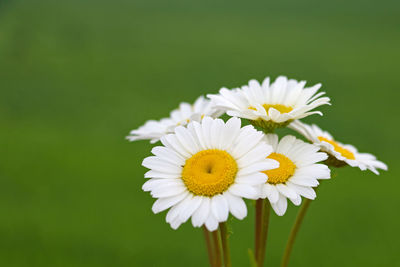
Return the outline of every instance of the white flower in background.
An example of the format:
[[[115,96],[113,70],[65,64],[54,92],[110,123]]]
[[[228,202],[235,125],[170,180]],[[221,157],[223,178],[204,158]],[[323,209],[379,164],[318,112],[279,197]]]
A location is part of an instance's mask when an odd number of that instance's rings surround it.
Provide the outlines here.
[[[321,97],[325,92],[316,93],[322,85],[320,83],[309,88],[304,88],[306,82],[293,80],[283,76],[280,76],[271,84],[268,76],[261,84],[255,80],[250,80],[248,85],[231,90],[224,88],[220,89],[219,94],[215,95],[211,94],[207,95],[219,109],[226,111],[228,115],[249,119],[255,125],[267,130],[287,126],[292,120],[303,118],[312,114],[323,114],[319,111],[311,111],[315,108],[325,104],[329,104],[330,99],[327,97]]]
[[[272,145],[274,152],[267,157],[273,159],[279,162],[279,168],[265,171],[263,172],[268,175],[268,180],[262,187],[262,198],[268,198],[274,211],[280,216],[285,214],[287,207],[287,198],[291,200],[295,205],[301,205],[301,196],[310,199],[315,199],[316,194],[312,187],[319,186],[318,179],[330,179],[330,169],[325,165],[316,163],[324,160],[328,157],[326,153],[318,152],[320,147],[306,143],[290,135],[285,136],[279,142],[276,134],[268,134],[263,138],[268,144]]]
[[[347,144],[343,144],[337,141],[327,132],[322,130],[316,125],[308,125],[299,121],[295,121],[289,125],[290,128],[295,130],[301,134],[311,142],[320,147],[321,151],[328,153],[329,157],[326,164],[338,167],[348,165],[359,168],[362,170],[370,170],[376,174],[380,174],[377,169],[387,170],[387,165],[380,161],[378,161],[374,155],[367,153],[359,153],[354,146]]]
[[[272,152],[272,147],[262,141],[264,134],[250,125],[242,128],[240,119],[232,118],[225,123],[220,119],[205,118],[200,122],[191,122],[185,127],[177,127],[174,134],[165,135],[161,139],[162,146],[155,147],[151,152],[155,155],[144,159],[143,166],[150,169],[144,176],[151,179],[143,185],[143,191],[150,191],[152,196],[157,199],[152,208],[155,214],[170,208],[166,220],[174,230],[191,217],[193,226],[198,227],[205,225],[209,231],[217,230],[219,222],[227,221],[229,212],[238,219],[243,219],[247,214],[247,208],[242,198],[255,199],[260,198],[260,186],[267,181],[267,176],[260,171],[279,167],[277,162],[266,157]]]
[[[206,99],[202,96],[200,96],[193,105],[185,102],[181,103],[178,109],[173,110],[170,114],[170,118],[164,118],[158,121],[154,120],[149,120],[142,126],[135,130],[131,131],[129,136],[126,138],[131,141],[142,140],[151,140],[151,144],[159,141],[162,136],[169,133],[173,133],[174,129],[178,126],[183,126],[187,125],[191,121],[201,121],[202,118],[206,116],[210,116],[215,118],[221,116],[223,112],[215,109],[210,100]]]

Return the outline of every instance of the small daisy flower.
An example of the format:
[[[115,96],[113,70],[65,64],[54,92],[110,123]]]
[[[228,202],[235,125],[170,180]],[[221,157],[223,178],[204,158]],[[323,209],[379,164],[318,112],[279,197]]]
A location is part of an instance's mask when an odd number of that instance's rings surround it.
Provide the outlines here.
[[[215,109],[210,100],[207,99],[202,96],[200,96],[193,105],[185,102],[181,103],[178,109],[173,110],[170,114],[170,118],[164,118],[158,121],[154,120],[149,120],[142,126],[135,130],[131,131],[129,136],[126,138],[131,141],[142,140],[148,140],[152,143],[159,141],[162,136],[169,133],[173,133],[174,129],[178,126],[183,126],[187,125],[191,121],[199,121],[205,116],[210,116],[215,118],[220,116],[223,112]]]
[[[226,88],[222,88],[217,95],[207,95],[215,104],[219,108],[227,112],[228,115],[249,119],[253,125],[258,126],[264,129],[268,132],[279,127],[286,127],[292,120],[303,118],[312,114],[323,114],[319,111],[311,111],[315,108],[325,104],[329,104],[330,99],[327,97],[321,97],[325,92],[316,93],[322,85],[320,83],[309,88],[305,88],[306,81],[297,81],[280,75],[271,85],[268,76],[261,84],[255,80],[250,80],[248,85],[231,90]]]
[[[327,132],[322,130],[316,125],[308,125],[299,121],[295,121],[289,125],[290,128],[300,133],[311,142],[320,147],[321,151],[328,153],[329,157],[326,163],[331,166],[338,167],[349,165],[353,167],[357,167],[363,170],[370,170],[376,174],[380,174],[377,169],[387,170],[387,165],[380,161],[378,161],[374,155],[367,153],[359,153],[357,149],[353,146],[348,144],[343,144],[337,141]]]
[[[267,176],[260,171],[279,167],[277,162],[266,157],[272,152],[272,147],[261,140],[264,134],[250,125],[241,128],[241,121],[237,118],[232,118],[225,123],[220,119],[205,118],[200,122],[191,122],[185,127],[177,127],[174,134],[165,135],[161,139],[162,146],[155,147],[151,152],[155,155],[144,159],[143,166],[151,170],[145,174],[145,178],[150,178],[143,186],[143,191],[150,191],[152,196],[157,199],[152,208],[155,214],[170,208],[167,214],[166,220],[174,230],[190,218],[194,227],[205,225],[209,231],[217,230],[219,222],[227,221],[229,212],[238,219],[243,219],[247,214],[247,209],[243,198],[256,199],[260,198],[260,186],[266,182]]]
[[[282,216],[286,212],[287,206],[287,199],[290,199],[297,206],[301,204],[301,196],[310,199],[315,199],[316,194],[312,187],[320,185],[317,179],[330,179],[330,169],[325,165],[316,163],[324,160],[328,158],[327,153],[319,152],[319,147],[305,142],[290,135],[285,136],[279,142],[276,134],[268,134],[263,138],[268,144],[272,145],[274,152],[267,157],[279,162],[279,168],[264,171],[263,173],[267,174],[268,178],[267,182],[262,187],[262,198],[268,198],[273,208],[277,215]]]

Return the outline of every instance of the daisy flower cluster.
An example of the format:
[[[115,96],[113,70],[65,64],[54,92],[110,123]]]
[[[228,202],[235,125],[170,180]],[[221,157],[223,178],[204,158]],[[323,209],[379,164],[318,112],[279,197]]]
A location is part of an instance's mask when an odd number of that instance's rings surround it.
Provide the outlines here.
[[[248,204],[252,200],[256,201],[255,246],[252,261],[255,266],[263,266],[270,206],[278,216],[283,216],[287,211],[288,200],[296,206],[301,205],[303,199],[309,202],[303,204],[301,209],[306,209],[310,200],[314,200],[316,196],[315,188],[324,180],[331,177],[331,169],[346,166],[356,167],[378,174],[378,169],[387,170],[387,166],[371,154],[359,153],[355,147],[338,142],[327,132],[322,130],[316,125],[306,125],[299,120],[314,114],[323,115],[317,108],[323,105],[330,105],[330,98],[320,91],[321,83],[307,88],[305,81],[299,81],[281,76],[272,82],[268,77],[263,81],[250,80],[248,84],[237,88],[221,88],[218,94],[208,94],[207,98],[200,96],[193,104],[181,103],[178,109],[173,110],[169,117],[158,120],[149,120],[143,126],[131,131],[127,139],[131,141],[148,140],[152,143],[160,142],[151,151],[152,155],[144,159],[142,165],[149,170],[143,175],[147,180],[141,188],[156,199],[152,207],[154,214],[168,210],[166,220],[174,230],[189,219],[194,227],[203,227],[211,266],[230,266],[229,250],[227,244],[226,223],[230,214],[241,221],[247,216]],[[292,135],[280,136],[275,131],[287,127],[304,136],[304,141]],[[284,255],[283,267],[287,261],[291,246],[290,241]],[[225,113],[231,118],[224,120],[219,117]],[[218,258],[222,253],[224,261]],[[224,251],[218,254],[219,249]]]

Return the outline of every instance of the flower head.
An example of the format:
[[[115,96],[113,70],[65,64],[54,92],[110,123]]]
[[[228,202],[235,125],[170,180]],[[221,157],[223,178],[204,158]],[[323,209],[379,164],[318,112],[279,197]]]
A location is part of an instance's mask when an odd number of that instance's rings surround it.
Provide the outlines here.
[[[151,144],[159,141],[162,136],[169,133],[173,133],[174,129],[179,126],[183,126],[187,125],[191,121],[201,121],[202,118],[206,116],[210,116],[215,118],[220,116],[223,113],[220,111],[215,109],[210,100],[206,99],[202,96],[200,96],[193,105],[188,103],[184,102],[180,104],[178,109],[173,110],[168,118],[164,118],[158,121],[154,120],[149,120],[142,126],[135,130],[131,131],[129,136],[126,138],[131,141],[142,140],[151,140]]]
[[[318,84],[309,88],[304,88],[306,82],[293,80],[283,76],[280,76],[271,84],[268,76],[261,84],[255,80],[250,80],[248,85],[231,90],[226,88],[222,88],[217,95],[207,95],[213,101],[217,107],[227,112],[228,115],[249,119],[254,125],[259,126],[268,131],[280,127],[286,127],[292,120],[303,118],[312,114],[323,114],[319,111],[311,111],[317,107],[329,103],[330,99],[327,97],[321,97],[325,92],[317,93],[322,84]]]
[[[256,130],[251,125],[241,128],[241,120],[233,117],[225,123],[220,119],[205,118],[200,122],[191,122],[185,127],[177,127],[174,134],[165,135],[161,139],[163,146],[156,146],[151,152],[155,155],[144,159],[143,166],[150,169],[144,176],[149,179],[143,186],[143,191],[150,191],[152,196],[157,199],[152,208],[153,212],[157,213],[170,208],[166,218],[167,222],[175,229],[191,217],[193,226],[199,227],[205,224],[209,231],[217,230],[218,223],[226,221],[229,213],[239,219],[243,219],[247,214],[247,208],[242,198],[256,199],[260,197],[260,186],[266,182],[267,176],[259,171],[272,169],[279,167],[277,162],[267,158],[272,151],[272,147],[262,141],[263,133]]]
[[[268,144],[272,145],[274,152],[267,157],[273,159],[279,162],[279,168],[265,171],[263,172],[268,175],[268,180],[262,187],[262,198],[268,198],[274,211],[281,217],[286,211],[287,207],[287,199],[289,199],[296,205],[301,205],[301,196],[310,199],[314,199],[316,195],[312,187],[319,186],[318,179],[330,179],[330,169],[325,165],[316,163],[324,160],[328,157],[326,153],[319,152],[319,147],[304,142],[290,135],[285,136],[279,142],[276,134],[268,134],[263,138]]]
[[[387,165],[380,161],[378,161],[374,155],[367,153],[359,153],[354,146],[347,144],[343,144],[337,141],[327,132],[322,130],[316,125],[308,125],[296,120],[288,126],[301,134],[311,142],[320,147],[321,151],[328,153],[329,157],[326,164],[338,167],[348,165],[359,168],[362,170],[370,170],[376,174],[380,174],[377,169],[387,170]]]

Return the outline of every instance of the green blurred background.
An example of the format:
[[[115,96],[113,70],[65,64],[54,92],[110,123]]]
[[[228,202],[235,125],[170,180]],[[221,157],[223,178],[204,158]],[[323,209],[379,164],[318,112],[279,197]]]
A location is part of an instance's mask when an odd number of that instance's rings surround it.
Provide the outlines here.
[[[329,130],[341,141],[354,144],[362,151],[374,153],[389,165],[390,171],[378,175],[349,168],[340,169],[336,178],[323,184],[318,193],[318,200],[313,203],[297,241],[290,266],[400,266],[400,217],[399,212],[400,162],[398,141],[400,36],[400,1],[320,1],[316,0],[260,2],[238,1],[46,1],[10,1],[0,0],[0,189],[0,266],[207,266],[207,258],[201,231],[187,223],[174,232],[165,221],[165,213],[155,215],[151,213],[152,198],[141,190],[145,168],[141,167],[141,160],[150,154],[151,145],[147,142],[128,143],[124,138],[130,130],[139,126],[149,119],[165,117],[181,101],[192,102],[198,95],[216,92],[222,86],[234,87],[244,84],[251,78],[275,77],[281,74],[308,81],[310,85],[320,82],[332,100],[332,107],[322,107],[325,117],[311,116],[307,121],[317,123]],[[277,266],[297,209],[292,204],[284,217],[272,216],[267,256],[268,266]],[[250,208],[250,216],[243,221],[232,221],[232,245],[234,266],[248,266],[247,248],[252,246],[253,213]]]

